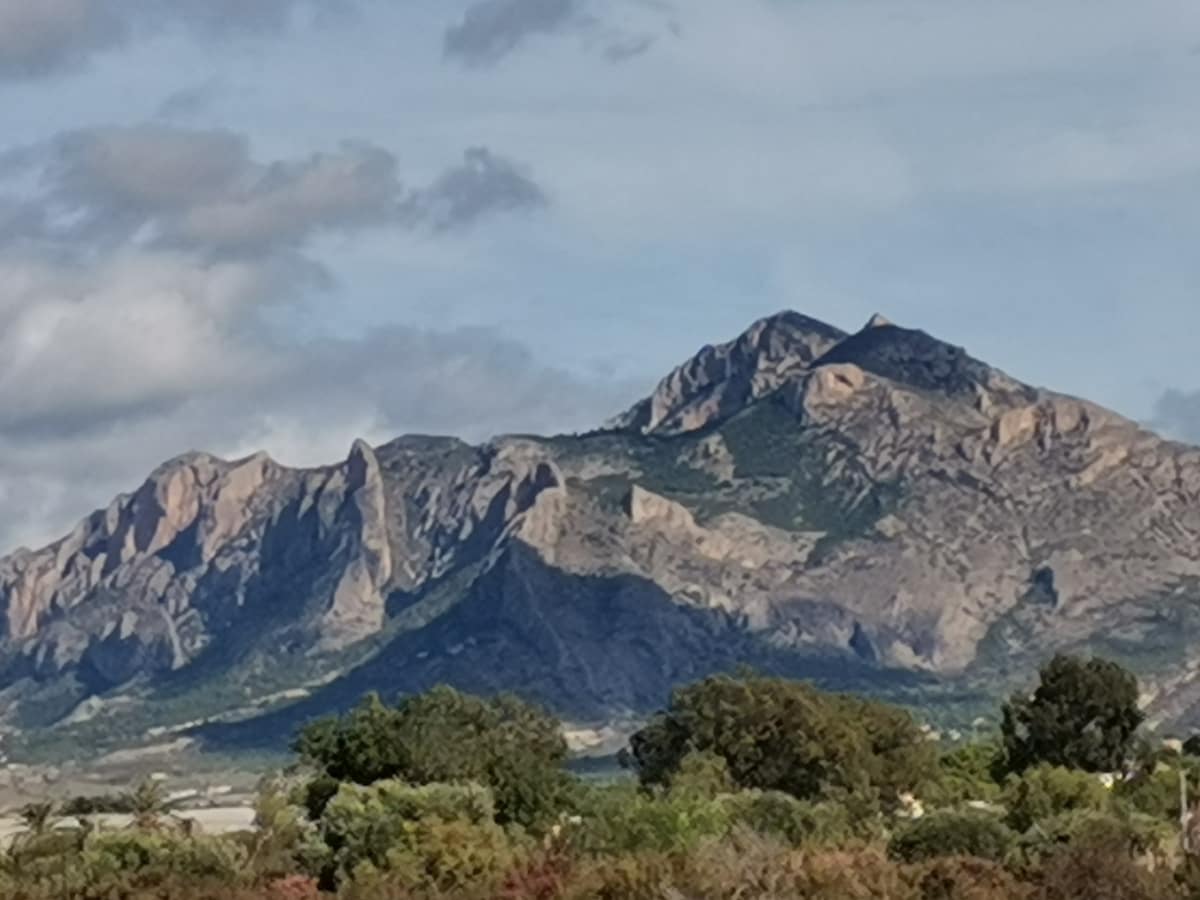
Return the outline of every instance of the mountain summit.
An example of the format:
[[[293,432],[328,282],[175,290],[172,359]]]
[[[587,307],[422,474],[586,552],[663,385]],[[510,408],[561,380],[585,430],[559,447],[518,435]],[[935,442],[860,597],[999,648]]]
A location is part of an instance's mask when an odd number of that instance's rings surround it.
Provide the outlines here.
[[[653,709],[675,683],[741,664],[900,697],[959,715],[1025,677],[1035,663],[1057,650],[1097,651],[1125,661],[1148,679],[1151,715],[1158,721],[1195,719],[1200,711],[1200,656],[1191,648],[1200,628],[1200,450],[1164,440],[1093,404],[1023,384],[948,344],[877,317],[854,335],[791,311],[757,322],[733,342],[704,348],[604,430],[581,436],[501,438],[478,448],[450,438],[406,437],[375,448],[357,442],[343,462],[316,470],[291,470],[262,455],[231,463],[195,453],[163,465],[140,488],[88,517],[57,544],[0,559],[0,680],[8,729],[118,743],[197,726],[212,740],[276,741],[306,716],[345,706],[365,690],[414,691],[445,681],[473,691],[518,690],[575,719],[603,720]]]

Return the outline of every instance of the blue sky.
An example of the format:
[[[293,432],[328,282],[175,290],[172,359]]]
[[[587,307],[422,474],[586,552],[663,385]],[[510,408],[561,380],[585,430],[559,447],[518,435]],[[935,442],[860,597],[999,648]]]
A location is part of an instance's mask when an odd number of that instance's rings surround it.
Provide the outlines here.
[[[138,481],[158,462],[194,447],[232,456],[265,447],[285,463],[308,464],[343,457],[356,435],[381,440],[404,431],[453,432],[474,439],[509,430],[572,430],[604,421],[704,343],[730,339],[756,318],[787,307],[854,329],[875,311],[953,342],[1024,380],[1084,395],[1183,437],[1200,438],[1200,251],[1200,5],[1193,0],[534,0],[325,0],[0,0],[0,508],[0,544],[43,540]]]

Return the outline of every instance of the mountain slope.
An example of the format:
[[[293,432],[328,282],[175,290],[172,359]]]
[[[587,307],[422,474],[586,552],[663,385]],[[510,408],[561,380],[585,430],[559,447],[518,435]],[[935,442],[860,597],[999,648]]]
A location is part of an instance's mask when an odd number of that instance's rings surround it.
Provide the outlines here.
[[[1200,450],[1164,441],[1094,404],[1024,385],[942,341],[877,318],[854,336],[791,312],[761,321],[732,343],[704,349],[606,430],[583,436],[501,438],[481,448],[442,438],[403,438],[376,449],[357,443],[344,464],[308,471],[289,470],[260,455],[234,464],[196,455],[173,461],[54,546],[0,560],[1,671],[9,728],[54,722],[63,739],[125,741],[207,721],[209,739],[274,741],[306,716],[347,704],[365,689],[407,692],[444,680],[477,690],[518,689],[575,718],[594,720],[637,714],[660,704],[673,683],[744,663],[933,705],[953,697],[966,708],[1028,675],[1029,667],[1056,649],[1096,649],[1125,660],[1147,677],[1153,716],[1187,721],[1200,699],[1200,656],[1189,649],[1200,623]]]

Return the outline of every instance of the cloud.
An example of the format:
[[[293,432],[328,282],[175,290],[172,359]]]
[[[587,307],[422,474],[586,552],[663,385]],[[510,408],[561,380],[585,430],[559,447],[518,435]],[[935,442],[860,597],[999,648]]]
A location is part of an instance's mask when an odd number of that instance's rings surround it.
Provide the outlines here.
[[[210,36],[281,32],[304,13],[322,18],[353,9],[350,0],[167,0],[0,0],[0,78],[21,79],[40,77],[80,67],[95,54],[121,45],[134,37],[181,29]]]
[[[673,31],[678,27],[671,21],[664,26],[662,19],[671,12],[671,6],[661,0],[621,0],[603,5],[589,0],[478,0],[444,33],[443,48],[445,57],[470,66],[492,66],[521,47],[532,37],[570,33],[581,37],[588,46],[597,48],[609,62],[621,62],[643,54],[652,46],[662,29]],[[624,21],[631,18],[645,18],[647,13],[652,14],[652,24],[631,26]]]
[[[486,148],[476,147],[465,152],[462,163],[445,171],[429,188],[416,192],[405,204],[408,215],[416,221],[428,223],[437,230],[446,230],[469,225],[492,212],[514,212],[545,207],[548,201],[546,194],[523,167],[494,154]]]
[[[580,0],[481,0],[466,11],[461,21],[447,30],[444,39],[444,51],[447,56],[469,64],[480,65],[494,63],[516,49],[530,36],[555,32],[565,28],[580,17]]]
[[[121,43],[126,34],[126,22],[103,3],[90,0],[0,0],[0,77],[15,78],[34,77],[81,63],[90,53]]]
[[[180,121],[193,119],[207,111],[226,90],[221,81],[214,78],[197,85],[172,92],[162,100],[155,114],[156,120],[171,121]]]
[[[191,129],[163,123],[79,130],[0,154],[0,186],[7,180],[34,184],[33,196],[0,195],[0,238],[111,246],[130,241],[223,254],[265,255],[284,248],[299,249],[320,232],[348,232],[382,226],[424,227],[440,231],[466,227],[491,213],[530,210],[546,206],[546,195],[525,168],[485,148],[474,148],[426,188],[408,189],[400,180],[396,158],[387,150],[365,142],[344,142],[336,150],[288,160],[255,161],[246,138],[228,131]]]
[[[548,201],[525,168],[485,148],[472,148],[424,187],[406,187],[393,153],[373,144],[347,141],[330,151],[270,160],[257,159],[246,137],[230,131],[186,128],[161,123],[80,129],[0,153],[0,430],[0,504],[24,513],[0,524],[0,548],[49,539],[81,514],[131,487],[160,461],[193,447],[235,456],[266,447],[293,464],[316,464],[338,458],[356,435],[383,441],[403,431],[434,431],[483,438],[495,431],[590,428],[637,393],[629,385],[542,365],[526,347],[487,329],[433,331],[382,323],[360,335],[302,334],[293,326],[304,312],[332,303],[330,281],[309,246],[321,236],[418,229],[432,237],[470,226],[487,215],[537,209]]]
[[[354,436],[381,442],[403,433],[450,433],[479,441],[499,432],[551,432],[591,428],[639,396],[645,385],[572,373],[540,363],[528,347],[487,328],[435,331],[392,325],[353,337],[304,339],[272,329],[254,313],[267,297],[283,303],[287,282],[273,283],[259,266],[241,262],[199,263],[182,255],[142,250],[94,267],[84,266],[67,278],[48,267],[22,272],[14,263],[0,264],[0,281],[24,283],[21,297],[4,311],[0,345],[0,506],[22,513],[0,521],[0,548],[39,544],[55,537],[86,512],[131,489],[160,462],[193,448],[235,458],[264,448],[289,465],[319,465],[342,458]]]

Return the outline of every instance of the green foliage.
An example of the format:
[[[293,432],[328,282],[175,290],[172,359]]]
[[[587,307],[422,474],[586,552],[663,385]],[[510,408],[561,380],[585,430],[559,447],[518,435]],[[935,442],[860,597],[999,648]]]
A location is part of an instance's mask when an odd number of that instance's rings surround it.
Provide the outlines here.
[[[794,847],[809,846],[831,846],[848,841],[854,834],[848,809],[839,803],[803,801],[780,791],[742,791],[723,798],[723,803],[732,823],[742,826],[762,835],[774,838]]]
[[[1138,686],[1136,677],[1115,663],[1098,659],[1085,660],[1059,655],[1040,670],[1040,685],[1031,697],[1015,694],[1003,708],[1002,730],[1008,770],[1016,772],[1043,763],[1096,772],[1112,772],[1122,767],[1143,717],[1138,707]]]
[[[922,788],[921,795],[928,802],[943,806],[953,806],[972,801],[993,802],[999,798],[1001,789],[993,774],[1002,751],[998,744],[991,742],[976,742],[957,747],[942,754],[938,761],[937,774],[931,782]]]
[[[1122,808],[1164,821],[1178,822],[1180,814],[1180,771],[1184,773],[1187,781],[1189,797],[1195,797],[1200,791],[1200,761],[1186,757],[1176,758],[1173,764],[1161,764],[1148,771],[1142,771],[1130,778],[1118,782],[1114,789],[1114,796]]]
[[[1001,862],[1013,847],[1016,835],[997,817],[984,813],[944,810],[935,812],[906,824],[895,832],[887,850],[892,857],[907,862],[914,862],[947,856],[969,856]]]
[[[159,782],[149,779],[145,779],[136,786],[133,791],[126,795],[124,802],[138,825],[148,827],[155,825],[165,809],[166,801],[164,789]]]
[[[639,852],[680,852],[693,848],[706,839],[722,835],[729,830],[730,816],[724,803],[719,798],[709,798],[690,791],[649,792],[628,784],[607,787],[591,788],[580,799],[578,833],[572,836],[574,844],[587,852],[608,855]]]
[[[1004,787],[1003,802],[1007,810],[1007,824],[1018,832],[1024,832],[1037,823],[1065,813],[1080,811],[1102,812],[1111,807],[1111,793],[1093,774],[1045,765],[1041,765],[1009,778]]]
[[[505,831],[495,824],[431,818],[410,824],[388,850],[381,862],[364,862],[355,868],[343,894],[347,900],[375,900],[398,888],[407,896],[435,893],[441,895],[462,896],[473,891],[493,889],[520,858]]]
[[[876,797],[891,803],[901,791],[913,789],[935,772],[935,752],[908,714],[880,703],[825,693],[805,684],[772,678],[718,676],[676,691],[668,708],[632,737],[624,762],[636,768],[644,785],[669,784],[690,753],[701,752],[722,757],[733,782],[740,788],[783,791],[803,800],[853,796],[870,804]]]
[[[462,822],[490,832],[495,829],[493,798],[489,790],[477,785],[434,784],[413,786],[401,781],[387,780],[368,786],[345,784],[328,804],[321,820],[322,836],[333,854],[331,864],[342,878],[354,872],[366,863],[378,870],[389,870],[389,859],[396,853],[412,850],[414,841],[434,823]]]
[[[558,722],[541,710],[507,694],[490,700],[463,694],[444,686],[423,694],[403,699],[396,708],[387,707],[373,694],[345,718],[322,720],[305,728],[295,746],[304,758],[320,767],[327,779],[364,785],[396,777],[415,784],[442,782],[476,782],[490,787],[495,795],[498,820],[536,827],[552,820],[570,801],[571,780],[561,768],[568,751]],[[307,806],[314,812],[329,795],[330,781],[315,783]]]
[[[261,788],[255,803],[254,831],[249,842],[248,868],[259,878],[284,878],[296,872],[319,873],[327,865],[327,848],[319,839],[316,827],[305,819],[303,811],[292,803],[284,790],[269,781]]]
[[[678,770],[670,778],[670,789],[674,794],[681,795],[686,794],[706,798],[712,798],[733,792],[736,788],[729,773],[728,765],[723,757],[710,752],[692,751],[681,760]]]
[[[1177,842],[1177,834],[1166,824],[1142,815],[1121,815],[1117,813],[1091,810],[1074,810],[1041,820],[1021,837],[1017,846],[1017,857],[1026,869],[1043,863],[1066,846],[1092,846],[1101,845],[1130,858],[1142,856],[1163,856],[1169,846]]]

